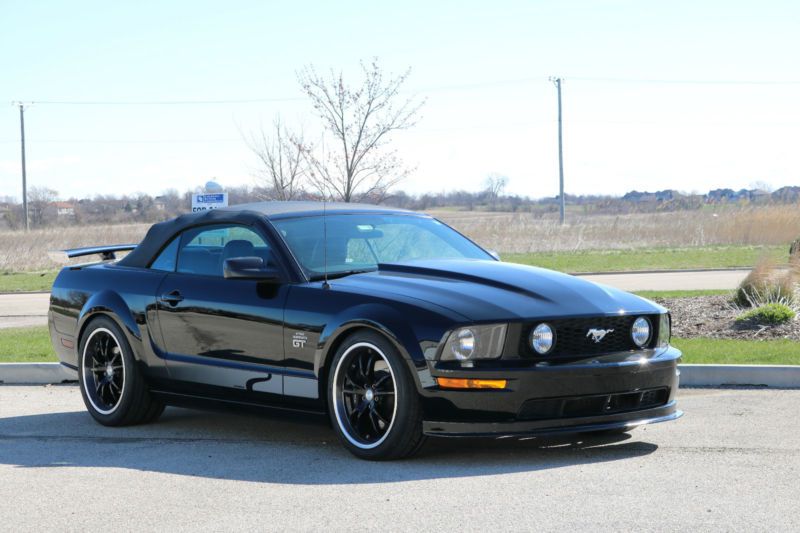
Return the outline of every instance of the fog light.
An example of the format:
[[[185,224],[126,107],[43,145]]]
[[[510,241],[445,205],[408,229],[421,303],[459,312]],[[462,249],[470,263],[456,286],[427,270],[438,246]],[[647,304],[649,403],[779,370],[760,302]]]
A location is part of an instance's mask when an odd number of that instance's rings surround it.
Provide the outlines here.
[[[634,322],[631,331],[631,336],[633,341],[637,347],[644,347],[650,339],[651,333],[651,326],[649,320],[644,317],[639,317]]]
[[[548,353],[554,345],[555,337],[552,327],[545,323],[538,324],[530,335],[530,345],[535,351],[541,355]]]

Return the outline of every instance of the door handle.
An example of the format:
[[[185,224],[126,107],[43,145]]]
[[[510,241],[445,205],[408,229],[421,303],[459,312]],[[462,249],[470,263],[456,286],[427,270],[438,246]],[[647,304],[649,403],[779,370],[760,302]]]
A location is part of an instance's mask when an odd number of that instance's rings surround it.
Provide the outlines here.
[[[184,300],[179,290],[174,290],[170,292],[161,296],[160,301],[168,304],[174,306]]]

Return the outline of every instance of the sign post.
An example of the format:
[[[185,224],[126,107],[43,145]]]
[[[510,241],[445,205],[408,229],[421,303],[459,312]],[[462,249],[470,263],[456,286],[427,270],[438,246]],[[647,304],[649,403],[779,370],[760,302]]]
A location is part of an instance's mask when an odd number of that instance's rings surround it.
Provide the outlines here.
[[[222,192],[220,193],[198,193],[192,194],[192,212],[199,212],[228,206],[228,193]]]

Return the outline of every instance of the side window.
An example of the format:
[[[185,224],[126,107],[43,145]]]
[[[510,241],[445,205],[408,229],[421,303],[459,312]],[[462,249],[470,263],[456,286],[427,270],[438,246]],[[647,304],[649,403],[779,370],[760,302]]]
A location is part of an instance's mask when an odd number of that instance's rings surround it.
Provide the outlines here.
[[[180,237],[175,237],[150,265],[151,269],[170,272],[174,272],[176,267],[178,247],[180,241]]]
[[[271,251],[269,246],[258,234],[248,227],[233,225],[206,226],[185,231],[182,236],[180,247],[177,256],[177,272],[223,277],[223,264],[226,259],[241,257],[261,257],[266,265],[271,263]]]

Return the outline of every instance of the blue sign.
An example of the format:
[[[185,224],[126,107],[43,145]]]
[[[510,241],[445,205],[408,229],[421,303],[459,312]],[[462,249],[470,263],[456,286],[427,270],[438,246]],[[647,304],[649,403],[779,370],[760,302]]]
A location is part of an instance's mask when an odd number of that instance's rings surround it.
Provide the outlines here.
[[[202,211],[224,207],[228,207],[228,197],[227,193],[212,193],[206,194],[204,193],[192,194],[192,212]]]
[[[220,193],[216,194],[197,194],[197,203],[222,203],[224,200],[224,193]]]

